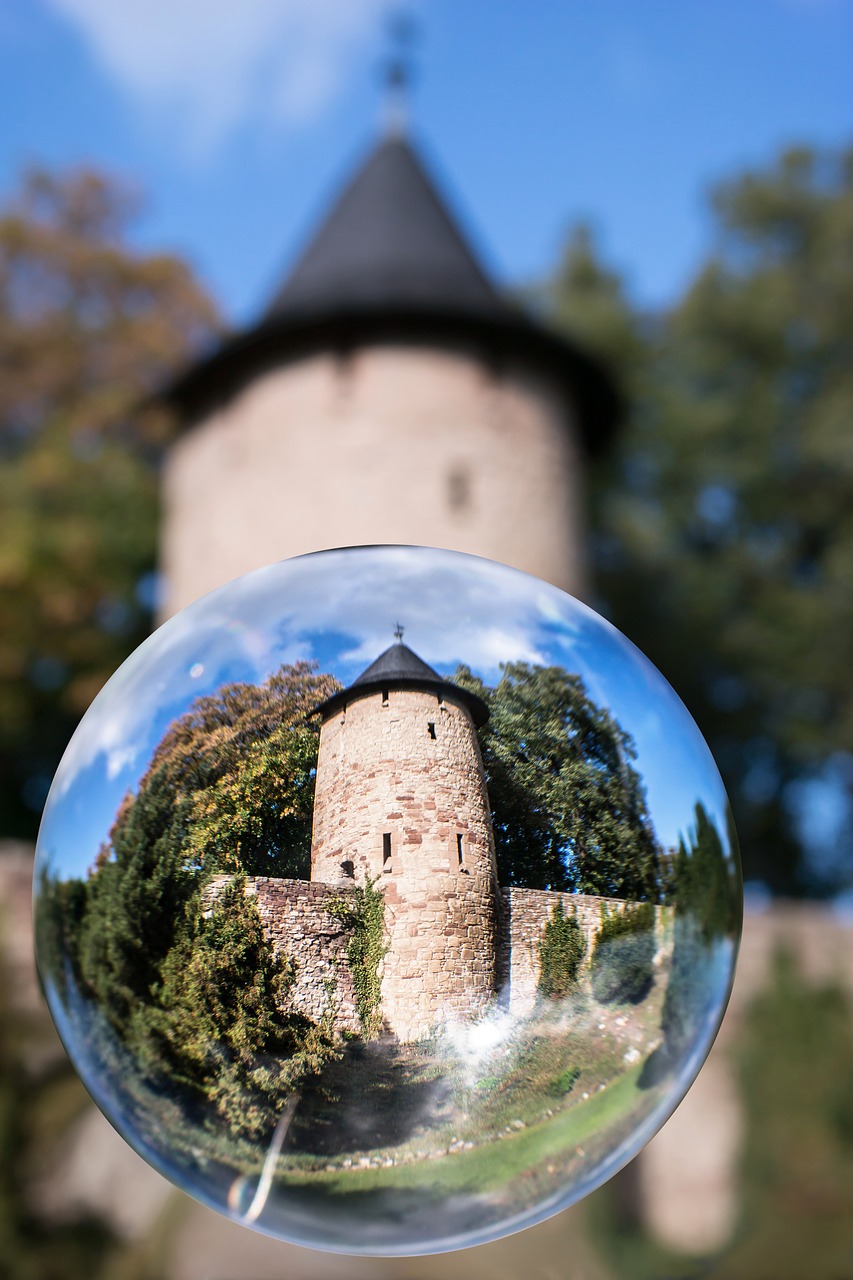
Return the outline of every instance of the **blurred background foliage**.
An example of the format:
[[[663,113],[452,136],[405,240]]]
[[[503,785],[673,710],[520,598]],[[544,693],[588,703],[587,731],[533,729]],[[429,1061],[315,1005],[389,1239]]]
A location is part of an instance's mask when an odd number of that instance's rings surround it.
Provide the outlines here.
[[[32,170],[0,212],[0,592],[0,828],[5,836],[33,837],[51,778],[75,725],[106,678],[151,629],[158,520],[158,460],[173,428],[166,413],[151,404],[151,395],[216,329],[216,311],[185,265],[173,258],[140,254],[129,243],[135,202],[118,183],[92,170],[60,174]]]
[[[798,150],[784,154],[766,171],[732,178],[713,194],[714,234],[705,265],[683,297],[665,313],[640,314],[584,227],[572,231],[553,277],[530,292],[540,313],[602,354],[618,376],[629,405],[628,421],[610,456],[590,479],[596,604],[649,655],[683,696],[713,748],[732,799],[748,877],[778,895],[830,898],[853,892],[853,680],[853,358],[853,154]],[[104,173],[27,175],[0,213],[0,832],[33,839],[50,778],[74,726],[101,684],[150,629],[156,593],[157,471],[174,426],[149,396],[220,329],[216,308],[182,262],[133,248],[133,201]],[[815,988],[783,957],[769,988],[753,1002],[739,1041],[738,1064],[748,1123],[741,1149],[740,1225],[727,1251],[713,1259],[679,1258],[650,1241],[631,1191],[630,1167],[575,1213],[607,1274],[629,1279],[699,1275],[729,1280],[853,1278],[853,1131],[849,1087],[853,1018],[849,995],[832,982]],[[0,1279],[5,1280],[157,1280],[163,1241],[127,1244],[98,1221],[57,1222],[41,1212],[27,1189],[52,1150],[44,1135],[64,1130],[84,1108],[85,1096],[61,1057],[32,1053],[32,1031],[5,996],[0,1001]]]
[[[707,262],[684,297],[668,313],[645,317],[632,311],[619,278],[601,263],[587,231],[572,233],[559,269],[540,296],[544,311],[603,355],[618,375],[630,405],[629,422],[602,472],[593,478],[593,554],[599,605],[666,675],[691,710],[712,747],[733,803],[748,879],[762,881],[778,894],[825,897],[853,886],[853,844],[849,823],[853,776],[853,683],[850,678],[853,624],[853,150],[833,154],[788,150],[769,171],[737,177],[714,191],[715,240]]]

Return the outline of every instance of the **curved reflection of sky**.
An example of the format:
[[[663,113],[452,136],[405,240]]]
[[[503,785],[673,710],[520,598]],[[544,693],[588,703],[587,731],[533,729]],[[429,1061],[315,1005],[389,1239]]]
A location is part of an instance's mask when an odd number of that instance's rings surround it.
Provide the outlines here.
[[[232,680],[260,681],[283,664],[310,658],[347,684],[392,642],[396,622],[404,624],[406,643],[444,675],[463,662],[488,683],[497,682],[502,662],[517,661],[561,666],[582,676],[593,699],[609,710],[634,739],[650,811],[660,841],[669,848],[690,828],[698,799],[724,834],[727,798],[702,736],[669,685],[631,643],[590,609],[554,587],[497,563],[446,551],[406,547],[375,547],[323,552],[260,569],[208,595],[168,621],[128,659],[99,694],[71,742],[53,783],[39,845],[58,874],[81,875],[92,863],[124,793],[135,788],[168,724],[197,698]]]

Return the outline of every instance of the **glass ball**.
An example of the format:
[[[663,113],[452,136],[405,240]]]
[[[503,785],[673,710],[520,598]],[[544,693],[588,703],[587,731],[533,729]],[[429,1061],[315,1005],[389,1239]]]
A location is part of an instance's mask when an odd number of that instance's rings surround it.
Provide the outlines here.
[[[555,587],[494,562],[425,547],[372,547],[322,552],[261,569],[209,594],[165,623],[122,666],[93,703],[68,747],[51,789],[39,837],[35,885],[38,964],[48,1002],[67,1051],[98,1105],[134,1148],[179,1187],[233,1219],[292,1242],[339,1252],[392,1255],[437,1252],[488,1241],[546,1218],[597,1187],[634,1156],[680,1102],[710,1048],[728,998],[740,928],[742,885],[725,792],[709,751],[685,708],[651,664],[605,620]]]

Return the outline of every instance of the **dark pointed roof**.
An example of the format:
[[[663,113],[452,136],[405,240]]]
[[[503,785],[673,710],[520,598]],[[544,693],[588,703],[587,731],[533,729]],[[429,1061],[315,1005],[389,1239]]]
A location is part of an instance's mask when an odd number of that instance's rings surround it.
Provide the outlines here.
[[[403,137],[391,137],[382,142],[351,180],[274,298],[266,317],[274,318],[332,307],[420,305],[501,314],[508,310],[484,272],[414,151]]]
[[[557,333],[538,324],[496,290],[409,141],[395,135],[382,140],[349,181],[257,325],[225,342],[217,351],[188,370],[166,393],[166,398],[186,415],[198,414],[211,401],[230,393],[256,372],[304,351],[349,347],[382,340],[477,343],[490,355],[522,356],[547,369],[561,381],[579,413],[581,435],[589,453],[599,453],[612,435],[623,407],[607,372],[595,359]]]
[[[441,676],[406,645],[399,640],[386,650],[358,676],[348,688],[340,691],[324,701],[315,709],[325,719],[343,707],[355,696],[361,696],[391,688],[424,689],[435,692],[438,696],[450,698],[466,706],[477,726],[485,724],[489,717],[488,709],[482,699]]]
[[[442,682],[443,678],[407,646],[402,641],[398,641],[387,649],[363,672],[356,679],[351,687],[355,687],[365,684],[400,679],[428,680],[434,682]]]

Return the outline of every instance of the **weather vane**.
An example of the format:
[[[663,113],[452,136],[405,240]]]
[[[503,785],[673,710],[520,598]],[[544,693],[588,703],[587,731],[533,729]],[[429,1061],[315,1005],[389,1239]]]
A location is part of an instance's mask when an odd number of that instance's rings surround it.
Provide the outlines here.
[[[397,638],[398,643],[402,643],[404,632],[404,626],[397,621],[394,633],[396,640]]]
[[[383,69],[383,78],[386,92],[385,107],[387,133],[395,135],[405,134],[408,125],[410,92],[413,78],[413,52],[418,33],[417,23],[409,9],[400,6],[390,14],[387,25],[388,38],[391,48]]]

